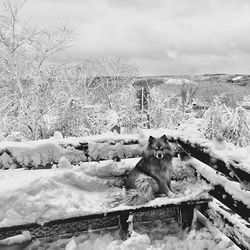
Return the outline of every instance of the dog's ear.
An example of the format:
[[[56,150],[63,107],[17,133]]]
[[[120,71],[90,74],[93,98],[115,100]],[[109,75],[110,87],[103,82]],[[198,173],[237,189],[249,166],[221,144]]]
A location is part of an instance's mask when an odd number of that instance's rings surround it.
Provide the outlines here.
[[[168,140],[165,134],[160,138],[162,139],[166,142],[168,142]]]
[[[150,136],[148,141],[150,145],[151,144],[155,141],[155,138],[151,136]]]

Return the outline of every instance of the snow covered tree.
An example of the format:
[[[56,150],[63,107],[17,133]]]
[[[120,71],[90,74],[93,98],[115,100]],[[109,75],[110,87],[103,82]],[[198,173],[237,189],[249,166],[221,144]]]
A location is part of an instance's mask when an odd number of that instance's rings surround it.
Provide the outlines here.
[[[89,60],[85,62],[86,69],[89,75],[94,76],[93,85],[97,87],[95,92],[96,94],[96,99],[100,100],[101,99],[104,104],[110,109],[114,109],[116,104],[114,100],[118,92],[123,91],[129,86],[137,75],[138,75],[139,71],[136,65],[129,63],[125,58],[117,56],[108,56],[93,60]]]
[[[65,27],[50,31],[31,27],[26,23],[19,19],[19,14],[25,2],[5,0],[0,10],[0,93],[1,107],[0,111],[2,128],[8,131],[15,129],[24,131],[30,138],[35,139],[43,137],[44,116],[48,111],[53,101],[53,97],[51,99],[50,70],[48,70],[46,62],[52,55],[59,51],[64,49],[70,42],[74,34],[72,30]]]
[[[161,88],[153,88],[149,90],[150,94],[149,93],[148,109],[148,113],[150,125],[150,127],[155,128],[163,127],[168,128],[175,128],[182,120],[182,111],[180,108],[180,106],[176,96],[170,97],[166,96],[160,89]]]
[[[105,132],[108,126],[108,117],[107,111],[101,101],[96,101],[95,92],[96,87],[93,83],[93,77],[87,73],[83,64],[71,64],[66,65],[60,65],[54,72],[52,82],[53,80],[53,86],[52,95],[54,98],[54,103],[47,115],[52,118],[48,124],[50,127],[50,135],[55,131],[60,131],[65,136],[80,136],[88,134],[95,134]]]

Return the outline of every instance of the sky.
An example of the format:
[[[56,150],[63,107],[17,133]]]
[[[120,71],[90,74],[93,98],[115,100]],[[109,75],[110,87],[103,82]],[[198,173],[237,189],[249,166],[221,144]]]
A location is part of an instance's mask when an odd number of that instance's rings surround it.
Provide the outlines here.
[[[47,27],[66,25],[76,28],[78,33],[70,49],[52,59],[67,62],[82,61],[87,59],[111,55],[123,56],[139,67],[142,75],[193,74],[216,73],[231,73],[250,74],[250,0],[245,0],[27,0],[22,11],[22,18],[29,19],[31,24]]]

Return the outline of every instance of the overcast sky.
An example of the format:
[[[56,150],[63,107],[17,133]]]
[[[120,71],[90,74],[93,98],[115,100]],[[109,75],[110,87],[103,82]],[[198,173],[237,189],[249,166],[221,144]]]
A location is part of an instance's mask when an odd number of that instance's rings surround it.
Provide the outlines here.
[[[228,73],[250,73],[250,0],[245,0],[27,0],[22,13],[25,18],[31,17],[31,23],[43,26],[57,26],[63,24],[67,24],[74,27],[78,27],[79,34],[72,48],[56,59],[67,61],[78,61],[90,58],[107,55],[118,55],[127,57],[130,61],[137,64],[140,68],[143,75],[176,74]]]

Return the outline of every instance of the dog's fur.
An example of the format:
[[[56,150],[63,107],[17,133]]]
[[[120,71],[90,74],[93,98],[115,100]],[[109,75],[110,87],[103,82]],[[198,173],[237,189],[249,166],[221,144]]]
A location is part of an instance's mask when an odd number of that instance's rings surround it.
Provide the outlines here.
[[[126,192],[125,203],[128,205],[139,205],[147,202],[158,196],[156,195],[163,194],[168,195],[172,192],[171,185],[172,160],[173,156],[171,147],[165,135],[159,138],[149,137],[148,146],[143,154],[141,159],[137,164],[134,169],[129,172],[125,184]]]

